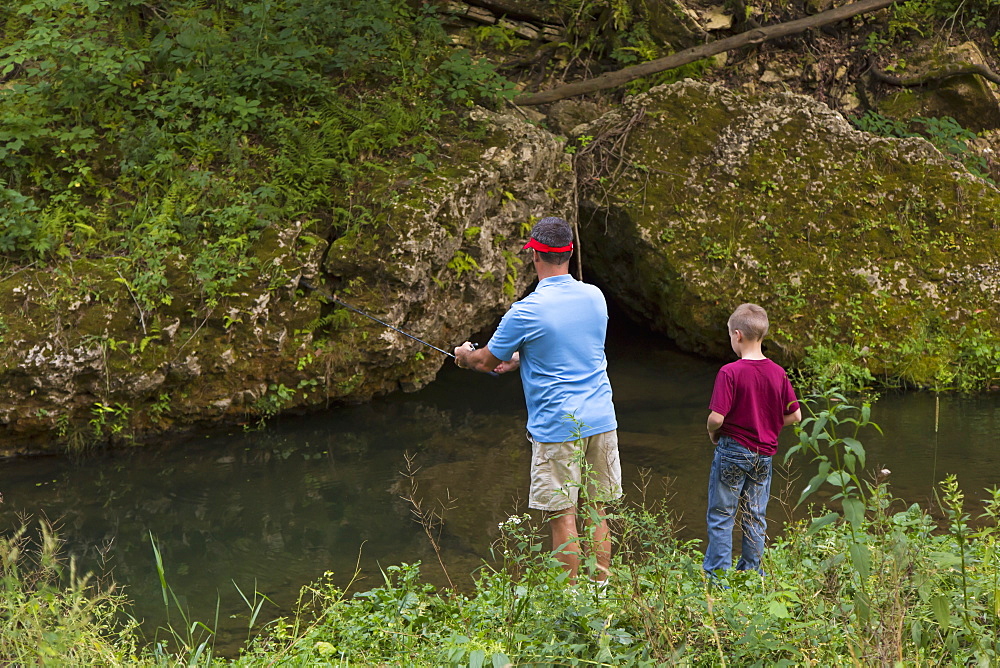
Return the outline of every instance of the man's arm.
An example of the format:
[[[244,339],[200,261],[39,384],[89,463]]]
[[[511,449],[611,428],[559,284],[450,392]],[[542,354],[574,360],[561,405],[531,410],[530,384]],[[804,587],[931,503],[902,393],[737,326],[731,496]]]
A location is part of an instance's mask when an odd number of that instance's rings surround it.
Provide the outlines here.
[[[471,342],[466,342],[454,349],[455,361],[457,366],[485,373],[493,371],[500,373],[511,369],[505,369],[501,371],[503,361],[493,355],[490,351],[488,347],[475,348]]]
[[[725,416],[715,411],[711,411],[708,417],[707,424],[708,433],[711,441],[714,445],[718,443],[718,431],[724,423]]]
[[[502,362],[493,369],[494,372],[500,374],[509,372],[518,369],[520,365],[519,352],[515,352],[512,357],[511,360]]]

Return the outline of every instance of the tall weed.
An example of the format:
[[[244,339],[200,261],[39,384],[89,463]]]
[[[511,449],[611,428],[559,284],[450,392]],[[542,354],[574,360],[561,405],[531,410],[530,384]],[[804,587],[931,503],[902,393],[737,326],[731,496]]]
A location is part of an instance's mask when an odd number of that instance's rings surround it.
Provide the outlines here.
[[[126,604],[124,596],[113,587],[101,590],[90,574],[78,572],[75,559],[62,556],[62,545],[55,530],[49,522],[41,520],[35,532],[25,523],[12,533],[0,538],[0,655],[8,665],[122,665],[138,655],[134,620],[123,620],[119,614]]]

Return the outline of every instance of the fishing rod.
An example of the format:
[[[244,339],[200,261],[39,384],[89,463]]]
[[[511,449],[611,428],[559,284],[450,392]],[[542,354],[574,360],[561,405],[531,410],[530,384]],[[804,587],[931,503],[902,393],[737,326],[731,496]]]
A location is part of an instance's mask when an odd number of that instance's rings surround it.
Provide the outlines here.
[[[374,321],[405,336],[454,359],[454,354],[431,344],[411,334],[385,322],[337,298],[328,292],[320,288],[313,285],[304,279],[299,279],[299,286],[309,291],[318,293],[320,297],[336,303],[353,312],[357,313]]]

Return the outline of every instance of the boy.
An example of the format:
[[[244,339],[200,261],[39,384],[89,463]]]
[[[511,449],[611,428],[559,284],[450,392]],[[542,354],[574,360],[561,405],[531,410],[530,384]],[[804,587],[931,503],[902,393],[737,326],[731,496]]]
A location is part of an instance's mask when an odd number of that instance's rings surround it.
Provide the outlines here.
[[[717,376],[709,406],[710,410],[707,425],[710,440],[716,446],[709,481],[707,521],[709,539],[702,568],[710,575],[732,567],[732,535],[738,506],[741,510],[742,550],[737,569],[761,571],[761,562],[766,536],[766,511],[772,474],[771,458],[776,453],[778,435],[783,427],[801,421],[801,412],[794,391],[783,368],[765,357],[761,345],[769,326],[766,311],[756,304],[743,304],[735,309],[728,322],[731,347],[740,359],[722,367]]]

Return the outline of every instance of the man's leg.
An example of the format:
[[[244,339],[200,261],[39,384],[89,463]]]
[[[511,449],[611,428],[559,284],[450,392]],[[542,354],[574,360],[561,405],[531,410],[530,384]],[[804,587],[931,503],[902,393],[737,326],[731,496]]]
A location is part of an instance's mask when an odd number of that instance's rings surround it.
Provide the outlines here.
[[[579,559],[580,549],[577,525],[577,512],[575,507],[571,507],[564,510],[553,512],[549,520],[552,537],[552,547],[555,557],[562,563],[564,568],[569,572],[570,582],[575,582],[579,566]]]
[[[622,497],[621,468],[619,455],[617,431],[613,430],[589,437],[586,441],[586,468],[587,474],[585,478],[587,495],[593,501],[585,507],[588,544],[586,546],[587,552],[595,557],[598,572],[591,576],[600,581],[606,580],[610,572],[612,548],[612,535],[608,524],[606,503],[614,501]]]
[[[612,538],[607,519],[606,509],[603,504],[597,503],[587,508],[588,513],[585,524],[588,528],[588,551],[596,557],[597,572],[593,577],[598,581],[606,580],[609,576],[612,550]]]
[[[569,573],[571,582],[575,580],[579,566],[580,545],[577,524],[577,506],[580,483],[580,467],[575,454],[578,448],[576,442],[550,443],[540,443],[528,435],[532,445],[531,485],[529,491],[529,508],[546,511],[552,537],[552,552]]]

